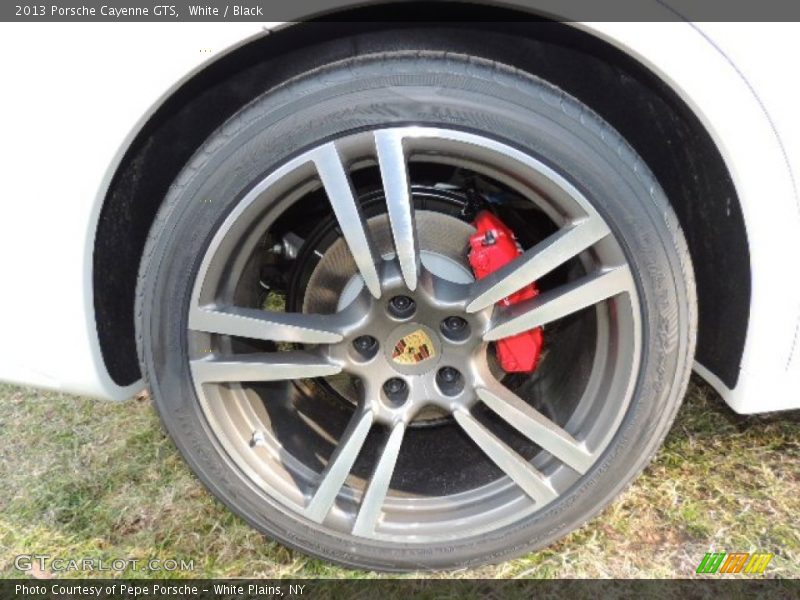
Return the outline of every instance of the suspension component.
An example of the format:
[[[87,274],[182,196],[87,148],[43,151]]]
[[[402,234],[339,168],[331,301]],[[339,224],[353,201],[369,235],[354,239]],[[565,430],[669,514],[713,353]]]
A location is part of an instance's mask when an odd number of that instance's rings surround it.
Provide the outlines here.
[[[470,237],[469,263],[476,278],[481,279],[498,270],[522,254],[522,250],[513,232],[495,214],[483,209],[477,215],[473,223],[477,232]],[[541,328],[537,328],[500,340],[496,342],[496,352],[501,368],[507,372],[531,373],[535,370],[541,354],[543,343],[543,333]],[[534,282],[498,302],[498,305],[509,306],[534,297],[538,295],[538,290]]]

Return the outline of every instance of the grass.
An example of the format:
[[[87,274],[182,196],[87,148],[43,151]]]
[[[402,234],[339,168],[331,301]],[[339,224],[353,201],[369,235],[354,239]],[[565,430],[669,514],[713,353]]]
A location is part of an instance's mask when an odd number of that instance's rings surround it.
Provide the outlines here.
[[[37,553],[72,558],[194,559],[194,571],[173,574],[186,577],[376,577],[380,575],[344,569],[294,552],[258,534],[214,500],[194,478],[163,431],[151,403],[146,397],[121,405],[0,385],[0,528],[0,576],[21,576],[12,563],[18,554]],[[689,577],[706,551],[759,551],[776,553],[764,576],[800,578],[800,411],[764,416],[743,417],[733,414],[708,386],[694,379],[680,414],[657,458],[628,491],[597,518],[548,549],[497,565],[428,576],[453,578],[644,577]],[[34,570],[28,574],[47,578],[51,573]],[[141,577],[148,574],[130,570],[123,575]],[[67,576],[91,575],[74,571]]]

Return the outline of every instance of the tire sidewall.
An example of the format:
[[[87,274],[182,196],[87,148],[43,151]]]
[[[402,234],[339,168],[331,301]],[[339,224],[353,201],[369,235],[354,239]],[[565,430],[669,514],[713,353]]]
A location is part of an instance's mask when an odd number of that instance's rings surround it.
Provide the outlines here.
[[[469,58],[433,53],[396,54],[350,60],[306,74],[255,100],[210,137],[173,184],[148,240],[137,299],[138,339],[144,371],[165,427],[196,474],[224,503],[257,528],[288,545],[346,565],[386,570],[449,568],[502,560],[548,544],[597,514],[647,464],[669,428],[686,386],[694,348],[695,314],[693,281],[685,244],[665,195],[648,169],[615,131],[574,99],[538,79],[498,65]],[[542,510],[512,525],[475,538],[436,544],[396,544],[358,538],[328,530],[292,514],[252,484],[230,458],[212,433],[195,393],[188,366],[186,322],[189,302],[200,262],[219,226],[251,187],[283,163],[318,144],[357,131],[410,124],[444,127],[473,132],[504,142],[544,161],[578,187],[606,220],[626,253],[638,286],[643,333],[640,373],[633,398],[615,437],[602,456],[577,485]]]

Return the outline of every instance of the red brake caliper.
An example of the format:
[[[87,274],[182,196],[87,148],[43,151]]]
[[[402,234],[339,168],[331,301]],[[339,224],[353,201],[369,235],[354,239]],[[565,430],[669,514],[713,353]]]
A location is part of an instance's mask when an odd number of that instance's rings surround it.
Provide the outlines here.
[[[486,210],[479,212],[473,224],[477,231],[470,238],[469,262],[476,278],[481,279],[494,272],[515,259],[523,252],[513,233],[496,215]],[[540,327],[496,341],[496,352],[502,369],[507,372],[522,372],[529,373],[535,370],[540,356],[543,344],[543,333]],[[499,301],[498,305],[509,306],[539,295],[535,283],[530,283],[518,291]]]

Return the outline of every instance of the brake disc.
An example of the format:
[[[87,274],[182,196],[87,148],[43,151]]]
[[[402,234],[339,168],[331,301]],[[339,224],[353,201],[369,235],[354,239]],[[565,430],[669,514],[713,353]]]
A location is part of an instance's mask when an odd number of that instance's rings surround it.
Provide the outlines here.
[[[417,210],[415,216],[422,261],[426,268],[441,278],[460,283],[471,283],[474,279],[466,258],[470,237],[476,230],[468,223],[449,215],[431,211]],[[302,312],[328,314],[344,308],[356,295],[363,284],[349,249],[343,238],[339,238],[324,253],[311,274],[303,300]],[[386,214],[371,217],[367,222],[373,242],[378,253],[386,260],[394,257],[391,228]]]
[[[476,232],[473,226],[453,216],[432,211],[416,210],[415,216],[421,260],[425,267],[440,278],[459,283],[470,283],[475,279],[467,262],[469,237]],[[306,313],[329,314],[345,308],[356,296],[364,285],[345,239],[339,238],[325,250],[311,274],[303,299],[302,311]],[[387,214],[383,214],[368,219],[367,224],[377,252],[385,259],[391,259],[394,255],[391,229]],[[357,383],[347,373],[325,378],[333,390],[349,402],[357,403]],[[442,413],[432,408],[425,410],[417,416],[417,421],[431,421],[440,418]]]

